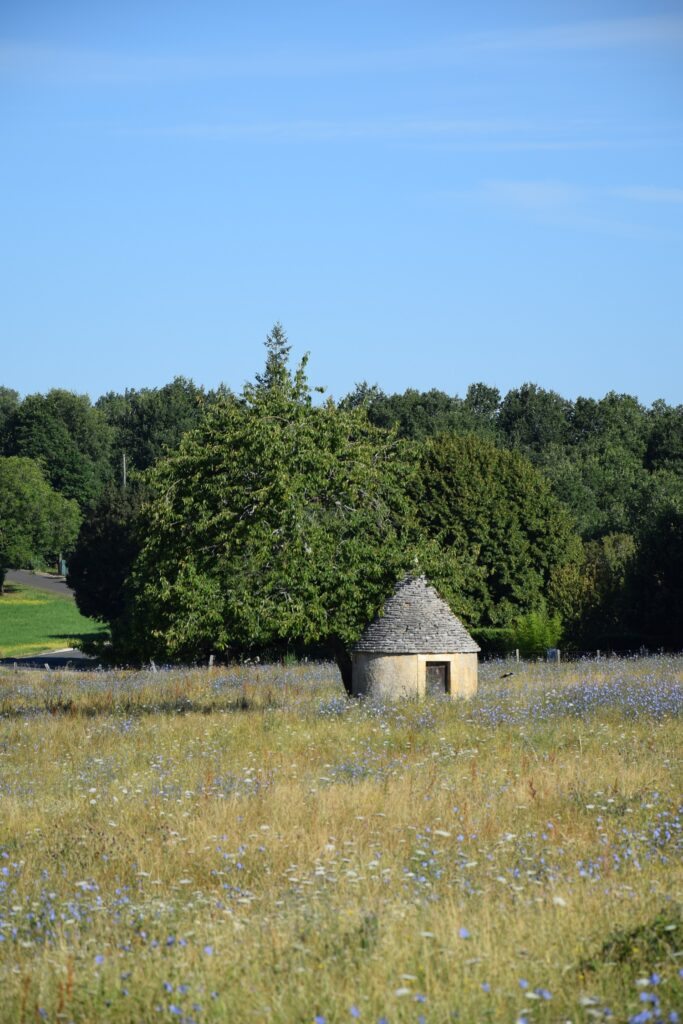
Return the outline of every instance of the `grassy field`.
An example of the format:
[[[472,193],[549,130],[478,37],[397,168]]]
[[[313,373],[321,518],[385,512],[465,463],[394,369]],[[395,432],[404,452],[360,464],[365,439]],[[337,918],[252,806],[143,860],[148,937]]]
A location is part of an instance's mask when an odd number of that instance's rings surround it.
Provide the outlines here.
[[[0,657],[20,657],[55,649],[72,646],[72,639],[102,632],[102,625],[81,615],[72,598],[55,595],[36,589],[8,583],[5,587],[5,591],[0,597]]]
[[[426,702],[383,706],[348,702],[330,666],[219,668],[180,672],[71,674],[0,671],[0,1021],[179,1021],[434,1024],[450,1022],[676,1021],[683,1005],[683,913],[681,736],[683,658],[662,658],[516,667],[515,677],[501,681],[501,664],[482,665],[479,695],[468,703]]]

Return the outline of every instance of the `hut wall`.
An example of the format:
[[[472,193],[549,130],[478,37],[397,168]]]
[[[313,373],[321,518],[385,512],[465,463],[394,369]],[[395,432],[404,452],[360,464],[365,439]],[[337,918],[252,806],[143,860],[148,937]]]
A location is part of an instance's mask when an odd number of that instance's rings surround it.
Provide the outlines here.
[[[368,694],[381,699],[393,699],[405,697],[415,697],[419,695],[418,672],[418,656],[414,654],[393,655],[365,653],[356,653],[353,660],[353,691],[355,696],[362,696]]]
[[[399,655],[356,653],[353,659],[353,692],[356,697],[370,694],[381,699],[398,699],[408,697],[424,697],[426,690],[426,666],[428,662],[448,662],[450,666],[450,693],[453,698],[472,696],[477,690],[478,657],[476,653],[436,654],[403,654]]]

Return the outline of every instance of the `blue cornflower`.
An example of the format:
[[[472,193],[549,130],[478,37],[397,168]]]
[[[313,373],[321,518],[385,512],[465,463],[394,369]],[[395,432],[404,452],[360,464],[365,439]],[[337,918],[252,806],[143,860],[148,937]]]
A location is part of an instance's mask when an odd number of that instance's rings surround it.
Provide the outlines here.
[[[523,979],[519,979],[519,987],[524,990],[528,988],[529,984],[527,980],[522,978]]]
[[[481,984],[481,988],[483,992],[488,993],[490,992],[490,985],[488,982],[484,982]]]
[[[212,945],[206,945],[203,950],[205,954],[210,956],[213,955],[214,950]]]
[[[467,939],[470,937],[470,933],[467,928],[463,926],[459,930],[458,934],[461,939]]]
[[[349,1011],[351,1016],[355,1018],[359,1018],[360,1016],[360,1012],[359,1008],[355,1005],[352,1005]]]
[[[166,981],[163,982],[163,986],[164,990],[168,993],[171,993],[173,990],[173,986],[170,982]]]
[[[323,1015],[319,1014],[317,1014],[314,1018],[314,1024],[326,1024],[326,1019]]]
[[[95,964],[100,965],[104,963],[104,956],[105,955],[99,954],[94,957]]]
[[[173,1015],[181,1015],[182,1013],[181,1008],[174,1004],[170,1004],[168,1010]]]
[[[546,1001],[550,1001],[552,998],[552,994],[548,989],[544,988],[536,988],[534,991],[540,998]]]

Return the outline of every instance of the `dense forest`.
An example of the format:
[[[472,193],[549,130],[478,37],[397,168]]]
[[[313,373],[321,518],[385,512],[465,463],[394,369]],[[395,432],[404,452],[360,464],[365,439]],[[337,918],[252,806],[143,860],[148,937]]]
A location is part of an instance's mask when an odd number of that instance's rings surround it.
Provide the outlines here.
[[[62,389],[24,397],[0,386],[0,582],[7,567],[38,567],[65,556],[80,610],[109,624],[116,658],[190,660],[207,654],[323,650],[334,655],[345,672],[349,647],[400,573],[425,570],[488,651],[557,644],[577,650],[679,648],[683,643],[683,408],[656,401],[648,409],[631,396],[611,392],[601,399],[564,397],[529,382],[506,393],[477,382],[461,397],[437,390],[388,394],[363,382],[339,402],[318,400],[307,379],[305,361],[292,370],[286,336],[278,324],[267,338],[265,369],[237,395],[224,387],[211,392],[180,376],[164,387],[107,393],[95,401]]]

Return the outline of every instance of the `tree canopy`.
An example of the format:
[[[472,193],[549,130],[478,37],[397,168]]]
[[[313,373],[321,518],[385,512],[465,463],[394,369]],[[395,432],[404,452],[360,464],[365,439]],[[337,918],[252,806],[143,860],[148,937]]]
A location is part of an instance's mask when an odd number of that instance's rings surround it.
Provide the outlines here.
[[[20,457],[0,457],[0,589],[8,568],[44,568],[48,562],[55,561],[60,553],[68,551],[75,541],[80,521],[79,505],[55,492],[45,479],[40,467],[34,460]]]
[[[543,476],[520,454],[497,447],[485,438],[474,436],[439,435],[425,443],[420,459],[419,486],[416,494],[420,521],[430,536],[442,546],[457,552],[472,552],[481,571],[469,577],[467,584],[476,623],[481,626],[502,626],[511,624],[519,615],[534,610],[543,604],[554,573],[565,564],[579,558],[580,544],[567,511],[555,497]]]
[[[364,409],[340,409],[331,401],[315,406],[302,362],[293,374],[287,369],[288,348],[279,328],[267,340],[266,370],[239,397],[217,402],[197,429],[184,437],[177,451],[158,463],[147,477],[152,496],[146,508],[143,547],[131,573],[128,608],[113,630],[119,646],[174,660],[190,660],[213,651],[243,652],[263,648],[312,645],[335,656],[350,691],[350,662],[348,649],[377,610],[398,578],[411,568],[433,566],[443,589],[454,599],[462,590],[464,573],[455,559],[439,555],[420,532],[405,483],[416,464],[415,454],[394,436],[369,424]]]
[[[85,507],[99,496],[111,477],[111,433],[100,412],[93,407],[87,395],[80,395],[61,389],[53,389],[45,395],[37,394],[29,395],[16,405],[5,421],[3,454],[31,458],[39,462],[46,478],[54,488],[66,497],[77,501],[81,507]]]

